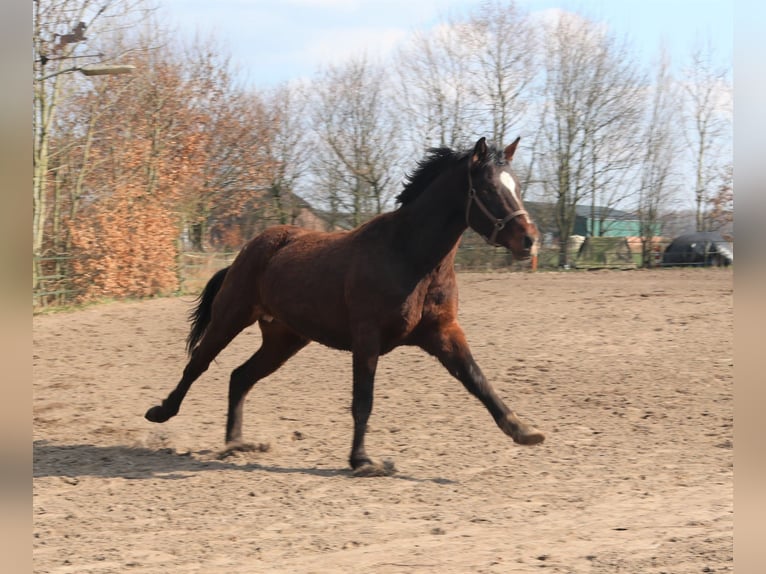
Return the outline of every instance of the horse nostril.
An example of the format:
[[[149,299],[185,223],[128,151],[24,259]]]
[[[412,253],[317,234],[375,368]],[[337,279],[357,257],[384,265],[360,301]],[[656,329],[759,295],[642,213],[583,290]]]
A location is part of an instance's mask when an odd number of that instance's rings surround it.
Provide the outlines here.
[[[531,249],[534,244],[534,240],[527,235],[525,235],[524,240],[524,245],[525,249]]]

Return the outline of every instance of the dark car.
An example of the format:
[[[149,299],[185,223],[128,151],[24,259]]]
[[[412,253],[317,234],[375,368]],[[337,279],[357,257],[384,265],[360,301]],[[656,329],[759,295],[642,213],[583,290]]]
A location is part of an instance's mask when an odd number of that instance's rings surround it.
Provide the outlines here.
[[[664,251],[662,262],[663,266],[727,266],[733,264],[733,247],[731,243],[726,241],[721,235],[715,232],[696,232],[676,237]]]

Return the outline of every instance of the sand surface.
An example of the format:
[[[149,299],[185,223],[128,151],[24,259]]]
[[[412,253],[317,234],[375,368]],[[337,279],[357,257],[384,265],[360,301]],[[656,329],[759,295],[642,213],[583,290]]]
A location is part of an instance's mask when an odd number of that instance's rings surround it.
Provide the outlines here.
[[[501,433],[483,407],[432,358],[415,349],[398,349],[380,360],[366,449],[371,456],[393,461],[398,472],[392,477],[355,478],[346,466],[352,431],[350,355],[312,344],[250,392],[245,410],[244,439],[268,444],[270,449],[221,459],[228,374],[259,346],[258,328],[242,332],[192,388],[178,416],[161,425],[144,421],[143,413],[174,388],[185,362],[186,315],[193,297],[107,304],[34,318],[33,368],[34,458],[34,572],[44,573],[162,573],[166,572],[281,573],[339,572],[510,573],[520,572],[677,574],[733,571],[733,335],[731,270],[674,270],[460,275],[461,322],[483,371],[509,405],[548,436],[543,444],[522,448]]]

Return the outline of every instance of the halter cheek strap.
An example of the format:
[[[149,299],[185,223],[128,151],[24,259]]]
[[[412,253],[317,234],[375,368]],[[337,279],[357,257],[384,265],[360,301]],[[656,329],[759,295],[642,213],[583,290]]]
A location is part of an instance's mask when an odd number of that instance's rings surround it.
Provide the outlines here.
[[[489,237],[477,231],[482,238],[489,244],[496,247],[501,245],[495,242],[497,235],[506,225],[509,222],[521,215],[528,215],[527,211],[523,209],[519,209],[509,214],[502,219],[496,218],[480,199],[477,192],[473,186],[472,181],[470,164],[468,168],[469,189],[465,215],[466,225],[470,227],[469,217],[472,204],[475,203],[493,225],[493,230]]]

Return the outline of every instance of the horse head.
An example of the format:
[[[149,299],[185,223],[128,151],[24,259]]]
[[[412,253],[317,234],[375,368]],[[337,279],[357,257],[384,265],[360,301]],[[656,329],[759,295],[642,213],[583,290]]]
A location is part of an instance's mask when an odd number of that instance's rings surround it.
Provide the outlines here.
[[[539,235],[536,227],[523,205],[519,180],[509,167],[520,139],[518,138],[504,149],[501,155],[487,145],[486,140],[483,136],[477,142],[469,159],[469,186],[465,217],[467,225],[480,235],[491,245],[504,247],[512,252],[514,258],[525,259],[533,255],[536,249]]]

